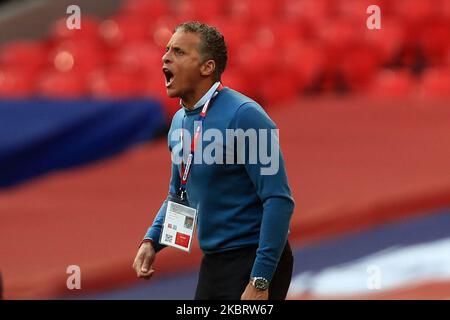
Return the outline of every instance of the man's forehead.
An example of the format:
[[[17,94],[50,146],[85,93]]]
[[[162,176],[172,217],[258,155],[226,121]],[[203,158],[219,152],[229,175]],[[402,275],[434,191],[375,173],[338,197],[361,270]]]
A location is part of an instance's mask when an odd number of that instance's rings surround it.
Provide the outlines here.
[[[186,32],[179,30],[173,34],[167,45],[168,46],[174,46],[186,48],[195,48],[199,45],[200,41],[200,39],[198,35],[194,33],[190,32]]]

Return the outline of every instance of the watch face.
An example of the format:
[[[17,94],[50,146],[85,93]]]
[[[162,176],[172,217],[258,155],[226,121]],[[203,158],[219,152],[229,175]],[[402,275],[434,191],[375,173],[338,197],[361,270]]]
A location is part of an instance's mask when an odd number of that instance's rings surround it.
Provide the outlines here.
[[[255,287],[260,290],[266,290],[268,287],[268,281],[265,279],[261,278],[257,278],[254,283]]]

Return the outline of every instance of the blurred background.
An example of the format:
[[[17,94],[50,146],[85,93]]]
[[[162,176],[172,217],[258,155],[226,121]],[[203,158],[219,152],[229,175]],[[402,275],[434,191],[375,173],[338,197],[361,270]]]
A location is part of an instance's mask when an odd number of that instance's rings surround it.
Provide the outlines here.
[[[201,253],[196,243],[190,255],[168,248],[157,255],[155,277],[149,282],[137,280],[131,266],[138,246],[167,193],[170,173],[170,159],[165,136],[172,116],[179,106],[177,100],[166,97],[160,58],[175,26],[182,21],[198,20],[215,25],[224,34],[229,50],[229,64],[222,78],[224,85],[245,93],[260,103],[277,124],[296,207],[292,220],[290,238],[294,249],[295,263],[289,299],[450,299],[450,1],[446,0],[254,0],[112,0],[90,1],[0,0],[0,269],[5,299],[191,299],[194,295]],[[81,8],[81,30],[68,30],[66,7],[76,4]],[[369,30],[366,25],[368,5],[381,7],[381,30]],[[81,290],[69,290],[66,285],[69,265],[79,265],[81,272]]]

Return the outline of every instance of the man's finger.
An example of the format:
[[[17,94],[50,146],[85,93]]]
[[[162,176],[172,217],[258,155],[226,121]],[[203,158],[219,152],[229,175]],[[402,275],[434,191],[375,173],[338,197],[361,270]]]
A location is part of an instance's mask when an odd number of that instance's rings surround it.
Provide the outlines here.
[[[140,267],[142,263],[143,258],[142,255],[143,254],[138,254],[135,258],[134,262],[133,263],[133,268]]]
[[[142,277],[142,274],[145,274],[145,272],[142,272],[141,267],[142,267],[142,263],[143,259],[141,258],[139,259],[137,259],[133,266],[134,266],[134,270],[135,270],[138,277]]]
[[[150,270],[150,258],[149,256],[145,256],[143,260],[141,266],[141,272],[146,273]]]
[[[156,270],[152,269],[150,271],[143,276],[141,277],[144,278],[145,280],[149,280],[153,275],[155,271]]]

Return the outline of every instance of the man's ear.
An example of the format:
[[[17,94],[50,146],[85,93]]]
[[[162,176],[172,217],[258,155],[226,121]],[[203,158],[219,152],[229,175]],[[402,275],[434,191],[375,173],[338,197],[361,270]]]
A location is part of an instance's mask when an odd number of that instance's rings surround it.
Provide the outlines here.
[[[207,60],[202,64],[200,68],[200,72],[202,76],[209,76],[215,72],[216,65],[214,60]]]

